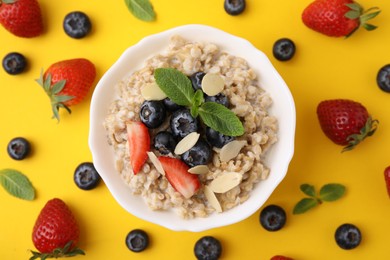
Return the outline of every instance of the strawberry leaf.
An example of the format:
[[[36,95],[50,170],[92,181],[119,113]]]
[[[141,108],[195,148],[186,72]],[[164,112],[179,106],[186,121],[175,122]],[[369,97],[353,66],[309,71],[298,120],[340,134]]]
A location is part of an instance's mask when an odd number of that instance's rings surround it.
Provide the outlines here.
[[[330,183],[332,184],[327,184],[323,186],[320,190],[319,197],[321,200],[326,201],[328,202],[337,200],[344,195],[345,191],[345,186],[344,186],[340,184],[336,184]]]
[[[315,195],[315,189],[313,185],[306,184],[302,184],[300,187],[301,191],[307,195],[311,197],[315,197],[316,193]]]
[[[300,214],[304,213],[313,208],[319,204],[319,202],[317,199],[313,198],[304,198],[298,202],[295,206],[293,210],[293,214]]]
[[[52,90],[50,91],[54,94],[57,94],[62,91],[66,83],[66,80],[61,80],[59,81],[52,86]]]
[[[42,253],[34,251],[31,251],[32,255],[29,259],[30,260],[40,259],[43,260],[49,258],[53,258],[70,257],[78,255],[85,255],[85,252],[77,247],[72,249],[71,248],[73,241],[69,241],[63,248],[57,248],[52,251],[54,252],[48,253]]]
[[[0,183],[8,193],[12,195],[21,199],[28,200],[32,201],[35,197],[35,190],[28,178],[23,174],[20,172],[16,170],[10,169],[3,169],[5,170],[0,170]]]
[[[359,11],[351,10],[352,11],[347,11],[349,12],[345,13],[345,17],[346,17],[352,20],[359,18],[361,14]]]
[[[347,6],[352,10],[357,11],[361,13],[363,10],[363,8],[359,4],[355,2],[356,3],[350,3],[344,4]]]
[[[371,31],[376,29],[377,27],[377,26],[370,24],[365,23],[361,26],[364,26],[362,27],[368,31]]]

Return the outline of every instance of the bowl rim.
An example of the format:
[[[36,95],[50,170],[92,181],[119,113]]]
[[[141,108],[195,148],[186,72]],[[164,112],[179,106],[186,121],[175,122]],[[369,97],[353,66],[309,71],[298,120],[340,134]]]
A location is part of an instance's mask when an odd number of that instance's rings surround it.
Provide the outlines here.
[[[198,232],[233,224],[243,220],[254,214],[266,201],[286,175],[294,153],[295,132],[296,124],[296,113],[294,100],[289,88],[266,55],[247,40],[211,26],[199,24],[189,24],[176,27],[154,34],[145,37],[135,44],[127,48],[107,71],[102,76],[96,86],[92,95],[90,109],[90,125],[88,143],[91,152],[94,165],[114,198],[126,211],[139,218],[175,231],[185,231]],[[161,52],[154,49],[144,50],[154,46],[163,50],[167,49],[167,44],[161,48],[156,45],[160,41],[168,43],[172,35],[187,35],[183,38],[194,38],[196,34],[202,38],[210,37],[214,40],[202,40],[215,43],[223,50],[235,56],[242,56],[235,53],[234,48],[238,45],[243,47],[245,52],[250,53],[249,59],[259,59],[262,63],[262,67],[266,67],[270,75],[280,88],[285,100],[285,106],[289,116],[287,125],[288,129],[284,129],[284,143],[289,145],[283,148],[282,162],[269,192],[262,199],[252,203],[251,209],[241,210],[239,216],[230,213],[235,209],[229,210],[220,214],[220,218],[216,216],[209,216],[205,218],[183,219],[174,217],[176,221],[165,221],[168,215],[178,215],[171,211],[153,211],[145,212],[139,211],[137,207],[129,204],[123,197],[125,189],[130,189],[123,181],[121,175],[117,174],[122,184],[118,184],[118,178],[114,179],[109,177],[105,151],[101,153],[102,148],[107,148],[108,144],[104,145],[102,142],[107,143],[105,132],[102,122],[108,111],[108,106],[98,106],[102,103],[108,105],[107,94],[111,97],[111,103],[115,94],[109,93],[108,86],[114,86],[117,82],[144,66],[144,62],[148,57],[143,56],[146,52],[151,56]],[[142,61],[124,73],[122,65],[133,59]],[[272,147],[267,153],[273,153],[276,148]],[[248,201],[235,207],[241,207]],[[219,221],[207,221],[215,218]],[[253,69],[253,63],[248,65]],[[257,77],[259,72],[255,70]],[[130,196],[136,196],[128,192]],[[274,146],[278,145],[279,140]],[[243,58],[248,61],[247,57]],[[113,151],[109,152],[113,155]]]

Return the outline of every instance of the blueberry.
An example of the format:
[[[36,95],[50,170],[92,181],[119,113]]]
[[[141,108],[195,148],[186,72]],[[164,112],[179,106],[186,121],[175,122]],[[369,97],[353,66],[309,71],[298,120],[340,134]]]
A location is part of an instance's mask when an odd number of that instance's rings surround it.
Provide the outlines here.
[[[390,64],[387,64],[380,69],[377,75],[377,83],[381,90],[385,91],[390,93]]]
[[[140,252],[146,249],[149,243],[149,238],[146,232],[140,229],[135,229],[131,231],[130,231],[126,237],[125,244],[126,242],[126,245],[131,251],[136,252]]]
[[[211,148],[207,142],[202,139],[199,139],[195,145],[190,149],[181,155],[181,159],[190,167],[193,167],[199,165],[207,165],[211,160],[212,152]]]
[[[199,89],[202,90],[202,85],[201,85],[203,77],[205,76],[205,73],[200,71],[201,72],[197,72],[191,75],[190,78],[192,85],[192,86],[195,91]]]
[[[268,205],[261,211],[259,219],[261,224],[265,230],[270,231],[277,231],[279,230],[285,225],[286,221],[286,214],[284,210],[284,209],[279,206],[275,205]]]
[[[170,121],[170,125],[171,131],[174,136],[176,139],[180,139],[192,132],[197,132],[198,128],[198,121],[194,118],[191,115],[190,111],[186,108],[182,108],[172,113],[172,115]]]
[[[17,160],[22,160],[28,156],[30,152],[31,148],[30,144],[28,140],[22,137],[18,137],[13,139],[8,143],[7,150],[8,153],[11,158]]]
[[[26,70],[27,65],[27,61],[25,57],[21,54],[16,52],[12,52],[8,54],[3,58],[2,65],[4,69],[8,74],[12,75],[16,75],[21,73]]]
[[[206,94],[205,101],[206,102],[213,102],[218,103],[226,107],[229,107],[229,102],[228,98],[224,94],[220,93],[214,96],[207,96]]]
[[[195,243],[194,249],[194,253],[197,259],[200,260],[218,260],[220,257],[222,253],[222,246],[219,240],[211,236],[205,236],[201,238]]]
[[[218,148],[221,148],[226,144],[234,140],[234,137],[224,135],[213,129],[209,127],[206,127],[206,131],[205,132],[207,140],[210,144],[211,145]]]
[[[66,34],[71,37],[77,39],[83,38],[84,37],[88,34],[90,33],[91,29],[92,26],[89,18],[85,13],[78,11],[73,11],[75,12],[71,12],[66,15],[63,21],[63,28]]]
[[[99,183],[101,179],[100,175],[99,174],[92,163],[88,162],[85,162],[78,165],[74,172],[74,181],[77,186],[81,189],[86,190],[90,190],[96,187]]]
[[[166,155],[173,152],[175,148],[177,143],[175,139],[171,133],[167,131],[163,131],[158,133],[157,134],[154,138],[154,148],[161,154]]]
[[[164,105],[161,101],[146,101],[141,105],[140,112],[140,118],[143,123],[149,128],[153,129],[158,127],[164,122],[166,115],[166,111]]]
[[[165,107],[167,111],[171,111],[172,112],[177,110],[182,107],[181,106],[175,103],[170,99],[168,98],[166,98],[162,100]]]
[[[241,13],[245,10],[246,4],[245,0],[225,0],[224,4],[224,8],[226,12],[230,15],[237,15]]]
[[[281,38],[274,43],[273,48],[273,54],[276,59],[280,61],[285,61],[289,60],[294,56],[296,48],[294,42],[291,40],[287,38]]]
[[[346,223],[339,226],[336,230],[335,234],[335,238],[336,242],[340,248],[348,250],[351,249],[356,248],[360,243],[362,239],[361,233],[360,231],[355,225]]]

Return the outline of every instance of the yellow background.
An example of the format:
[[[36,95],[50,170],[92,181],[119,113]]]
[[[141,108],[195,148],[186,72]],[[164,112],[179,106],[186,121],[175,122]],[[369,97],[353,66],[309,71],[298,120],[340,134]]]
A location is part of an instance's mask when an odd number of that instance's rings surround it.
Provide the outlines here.
[[[11,196],[0,187],[0,259],[29,259],[29,249],[34,249],[31,239],[31,232],[36,218],[46,201],[55,197],[61,198],[70,206],[81,226],[81,246],[87,254],[74,259],[194,259],[193,248],[196,241],[204,235],[213,235],[223,244],[223,259],[255,259],[266,260],[277,254],[282,254],[298,260],[357,259],[390,259],[389,244],[390,201],[384,184],[383,169],[390,164],[390,94],[380,91],[376,84],[376,75],[379,68],[390,62],[390,4],[389,0],[359,1],[364,7],[379,6],[383,12],[371,22],[379,26],[376,31],[368,32],[361,30],[348,39],[327,37],[306,28],[301,21],[301,12],[312,0],[293,1],[287,0],[264,1],[248,0],[245,13],[235,17],[227,15],[223,8],[223,0],[205,0],[189,1],[175,0],[151,1],[157,14],[157,21],[144,22],[132,17],[123,0],[107,1],[70,0],[66,1],[40,0],[46,30],[42,36],[31,39],[17,38],[0,27],[0,58],[13,50],[26,55],[30,65],[27,72],[17,76],[10,76],[0,69],[0,168],[14,168],[26,174],[36,188],[37,198],[33,201],[24,201]],[[259,211],[244,221],[230,226],[197,233],[171,231],[136,218],[119,206],[103,183],[93,191],[81,191],[73,183],[73,171],[79,163],[92,160],[88,145],[90,92],[86,100],[73,108],[71,116],[62,111],[60,124],[52,119],[49,100],[34,80],[39,76],[40,70],[59,60],[80,57],[89,58],[97,67],[97,81],[126,48],[136,43],[145,36],[188,23],[198,23],[213,26],[247,39],[267,54],[290,88],[296,102],[297,120],[295,153],[286,177],[266,203],[281,205],[287,212],[287,225],[278,232],[267,232],[258,224]],[[341,147],[330,142],[321,131],[316,116],[316,106],[322,99],[346,98],[361,102],[380,123],[377,133],[351,152],[341,153]],[[346,196],[336,202],[326,203],[302,215],[292,215],[293,206],[305,195],[298,189],[301,184],[308,183],[318,187],[330,182],[343,183],[347,188]],[[93,24],[92,34],[80,40],[72,39],[63,32],[62,21],[67,12],[81,10],[88,14]],[[339,249],[334,240],[334,232],[339,225],[347,222],[353,223],[361,229],[363,240],[359,247],[350,251]],[[23,136],[31,141],[34,151],[29,158],[22,161],[14,161],[7,155],[6,148],[8,142],[15,136]],[[147,250],[140,253],[133,253],[125,247],[125,238],[128,232],[136,228],[144,229],[150,235],[151,243]],[[297,51],[293,59],[287,62],[279,62],[272,57],[272,44],[281,37],[289,37],[296,43]]]

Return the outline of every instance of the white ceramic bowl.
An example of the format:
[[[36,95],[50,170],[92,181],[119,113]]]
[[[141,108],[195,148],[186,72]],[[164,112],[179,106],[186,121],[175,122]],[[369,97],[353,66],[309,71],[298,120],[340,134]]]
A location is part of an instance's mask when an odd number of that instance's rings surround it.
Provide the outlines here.
[[[133,46],[129,47],[120,57],[114,65],[105,73],[95,88],[92,98],[90,114],[90,128],[89,145],[92,153],[94,165],[112,194],[119,204],[130,213],[140,218],[176,231],[191,231],[196,232],[232,224],[245,219],[255,213],[266,201],[274,190],[286,175],[289,164],[293,156],[296,118],[294,101],[288,87],[264,53],[258,50],[248,41],[212,27],[201,25],[184,25],[145,38]],[[277,117],[279,125],[278,142],[271,148],[266,157],[266,164],[270,167],[271,172],[268,179],[257,184],[248,200],[242,204],[226,212],[213,214],[205,218],[198,218],[187,220],[181,218],[172,211],[151,211],[140,196],[131,195],[130,189],[121,178],[119,173],[115,170],[114,155],[113,149],[107,143],[106,132],[102,124],[107,114],[108,108],[115,98],[115,92],[112,86],[138,69],[142,68],[146,59],[166,49],[172,35],[180,35],[188,40],[210,42],[217,44],[221,49],[231,54],[245,59],[258,76],[260,86],[270,94],[274,102],[269,112]]]

